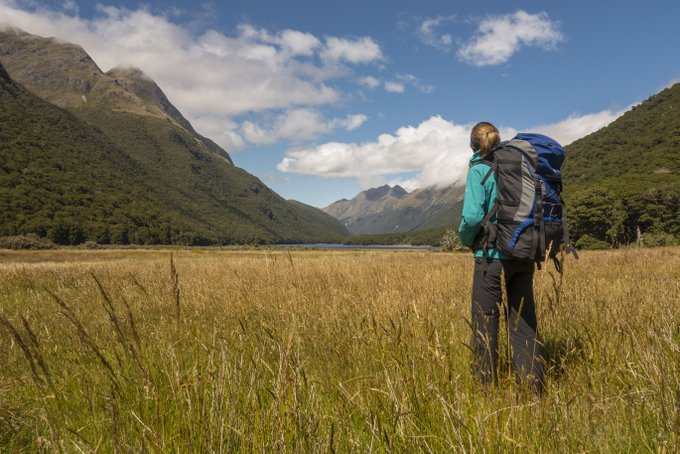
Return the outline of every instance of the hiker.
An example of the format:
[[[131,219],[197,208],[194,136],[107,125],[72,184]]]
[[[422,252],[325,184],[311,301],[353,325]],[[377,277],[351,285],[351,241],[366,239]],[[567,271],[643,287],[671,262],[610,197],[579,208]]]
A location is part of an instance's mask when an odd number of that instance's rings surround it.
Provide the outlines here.
[[[497,197],[496,180],[489,161],[484,158],[492,158],[492,153],[501,143],[499,132],[495,126],[487,122],[480,122],[471,130],[470,145],[473,152],[467,176],[462,219],[458,232],[462,244],[473,249],[475,261],[472,290],[472,306],[471,310],[473,365],[475,375],[484,384],[496,383],[497,378],[499,317],[503,309],[512,351],[512,358],[517,382],[527,384],[537,392],[541,393],[543,376],[542,347],[537,335],[537,323],[533,287],[534,262],[511,259],[492,245],[482,244],[481,238],[485,236],[482,225],[495,220],[495,214],[491,213],[490,219],[484,219],[491,210]],[[507,309],[502,308],[501,275],[505,278],[507,298]]]

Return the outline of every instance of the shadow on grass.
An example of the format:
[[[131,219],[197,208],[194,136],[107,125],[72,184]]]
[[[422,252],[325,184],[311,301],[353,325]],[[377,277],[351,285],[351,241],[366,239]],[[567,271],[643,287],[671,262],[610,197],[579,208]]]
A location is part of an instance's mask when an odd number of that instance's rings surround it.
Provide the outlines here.
[[[571,336],[567,338],[552,338],[544,340],[544,346],[545,376],[555,380],[560,380],[570,369],[586,360],[585,349],[585,344],[579,336]]]

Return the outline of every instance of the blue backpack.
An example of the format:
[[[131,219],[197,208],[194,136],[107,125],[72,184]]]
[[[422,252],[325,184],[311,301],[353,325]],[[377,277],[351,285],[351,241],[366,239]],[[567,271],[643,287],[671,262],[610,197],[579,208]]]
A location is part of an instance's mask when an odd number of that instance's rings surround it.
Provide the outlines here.
[[[493,173],[497,187],[497,200],[482,221],[483,229],[479,240],[483,249],[493,246],[512,259],[535,262],[539,265],[548,258],[552,258],[557,268],[561,270],[557,255],[562,246],[578,259],[577,254],[569,239],[566,208],[561,196],[562,188],[561,167],[565,158],[564,148],[553,139],[544,135],[529,133],[520,133],[510,140],[502,143],[483,159],[491,167],[482,181],[482,185]]]

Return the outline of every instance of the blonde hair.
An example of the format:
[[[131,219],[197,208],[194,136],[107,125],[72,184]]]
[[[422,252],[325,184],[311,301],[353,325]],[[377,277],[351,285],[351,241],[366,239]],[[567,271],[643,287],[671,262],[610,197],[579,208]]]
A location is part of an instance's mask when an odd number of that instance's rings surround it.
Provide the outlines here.
[[[486,122],[480,122],[473,127],[470,138],[470,145],[473,151],[479,150],[481,155],[484,156],[500,144],[500,135],[498,130],[493,124]]]

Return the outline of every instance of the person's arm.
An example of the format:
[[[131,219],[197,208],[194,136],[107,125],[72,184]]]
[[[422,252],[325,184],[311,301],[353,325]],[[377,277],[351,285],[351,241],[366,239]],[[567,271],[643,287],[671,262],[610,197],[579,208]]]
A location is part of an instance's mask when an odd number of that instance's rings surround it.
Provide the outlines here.
[[[486,213],[486,192],[484,187],[481,183],[483,176],[482,170],[486,166],[474,166],[468,170],[466,182],[466,189],[462,214],[462,219],[458,231],[459,236],[462,244],[467,247],[471,247],[477,234],[480,230],[482,221]]]

